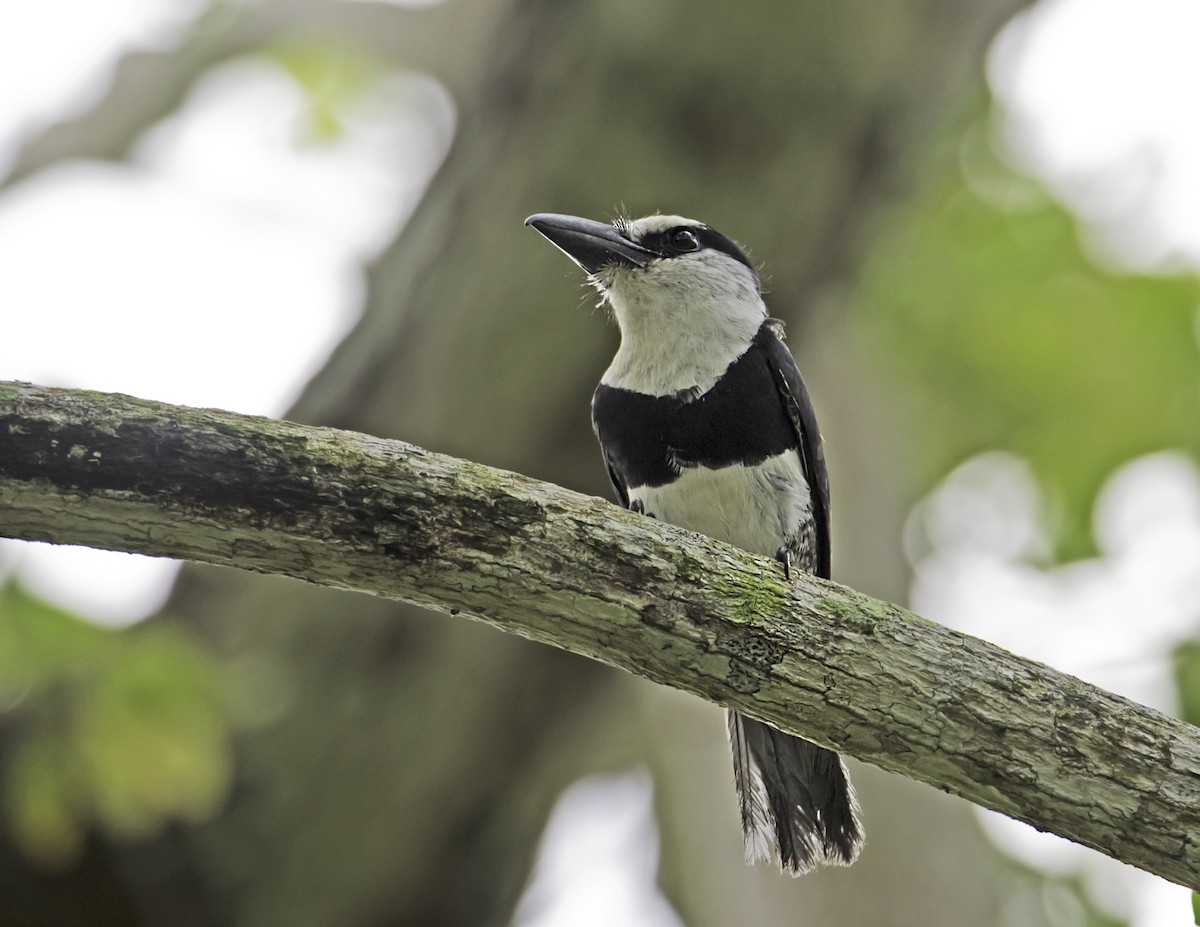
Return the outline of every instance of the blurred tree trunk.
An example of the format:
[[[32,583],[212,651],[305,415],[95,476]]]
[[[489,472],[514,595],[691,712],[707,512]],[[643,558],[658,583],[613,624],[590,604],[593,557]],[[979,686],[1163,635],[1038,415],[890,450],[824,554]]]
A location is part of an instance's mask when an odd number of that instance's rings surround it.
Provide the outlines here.
[[[372,266],[366,313],[290,416],[398,438],[595,493],[608,494],[588,423],[588,396],[617,342],[562,257],[520,226],[525,214],[546,209],[603,218],[622,205],[635,215],[658,210],[699,217],[746,243],[765,266],[769,305],[790,324],[791,346],[808,378],[830,446],[835,518],[834,577],[875,595],[904,599],[905,573],[899,549],[904,452],[887,428],[882,388],[857,372],[838,317],[838,305],[882,212],[908,190],[918,159],[941,119],[977,86],[982,51],[1018,0],[860,0],[697,4],[686,0],[453,1],[420,14],[446,22],[431,57],[457,96],[460,127],[451,155],[406,229]],[[562,788],[585,772],[644,761],[654,772],[662,830],[662,885],[689,925],[809,923],[951,924],[988,922],[992,900],[963,804],[899,779],[855,769],[866,808],[868,847],[860,865],[795,881],[743,865],[719,711],[582,660],[465,622],[438,621],[390,603],[214,569],[187,568],[163,620],[182,621],[224,654],[243,678],[257,717],[238,742],[238,785],[220,818],[117,853],[147,923],[259,925],[503,925],[511,918],[549,811]]]

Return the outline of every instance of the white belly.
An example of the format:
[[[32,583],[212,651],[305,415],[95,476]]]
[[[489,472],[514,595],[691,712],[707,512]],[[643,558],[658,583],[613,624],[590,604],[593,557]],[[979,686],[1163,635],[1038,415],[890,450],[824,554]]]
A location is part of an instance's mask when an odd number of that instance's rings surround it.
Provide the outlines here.
[[[811,517],[811,497],[797,450],[789,450],[754,467],[738,465],[713,470],[704,467],[686,468],[673,483],[659,487],[638,487],[630,490],[631,500],[641,500],[645,512],[662,520],[731,544],[753,553],[772,557],[788,538],[795,537],[803,521]]]

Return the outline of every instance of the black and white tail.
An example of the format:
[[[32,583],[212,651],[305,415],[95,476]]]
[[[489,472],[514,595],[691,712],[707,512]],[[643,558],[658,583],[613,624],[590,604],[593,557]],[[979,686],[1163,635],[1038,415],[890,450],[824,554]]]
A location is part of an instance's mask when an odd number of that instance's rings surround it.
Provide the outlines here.
[[[776,861],[784,871],[797,876],[822,865],[849,865],[859,856],[864,840],[859,807],[843,761],[838,754],[731,711],[727,715],[735,778],[748,861]]]

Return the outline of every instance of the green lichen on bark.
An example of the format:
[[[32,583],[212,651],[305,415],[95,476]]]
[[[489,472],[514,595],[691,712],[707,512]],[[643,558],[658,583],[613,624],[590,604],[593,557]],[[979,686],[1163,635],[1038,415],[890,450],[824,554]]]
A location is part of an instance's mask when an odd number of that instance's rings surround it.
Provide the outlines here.
[[[749,570],[742,564],[730,564],[712,575],[710,585],[728,608],[727,619],[740,624],[761,625],[766,621],[781,614],[787,609],[789,596],[786,582],[781,572],[776,576],[767,571]]]

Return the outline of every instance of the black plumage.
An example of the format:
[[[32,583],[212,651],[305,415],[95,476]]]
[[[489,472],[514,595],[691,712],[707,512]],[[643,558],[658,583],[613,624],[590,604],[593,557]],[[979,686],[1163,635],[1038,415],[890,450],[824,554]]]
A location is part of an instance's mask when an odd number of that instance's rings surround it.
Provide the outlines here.
[[[783,325],[775,319],[764,320],[748,350],[735,360],[709,391],[699,395],[654,396],[601,384],[594,393],[592,403],[593,426],[603,452],[608,472],[623,506],[630,506],[630,488],[663,486],[675,480],[686,467],[704,466],[714,469],[734,465],[755,466],[792,448],[800,452],[804,475],[811,490],[817,556],[811,572],[829,578],[829,485],[822,446],[811,401],[793,360],[780,336]]]

